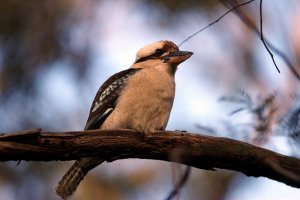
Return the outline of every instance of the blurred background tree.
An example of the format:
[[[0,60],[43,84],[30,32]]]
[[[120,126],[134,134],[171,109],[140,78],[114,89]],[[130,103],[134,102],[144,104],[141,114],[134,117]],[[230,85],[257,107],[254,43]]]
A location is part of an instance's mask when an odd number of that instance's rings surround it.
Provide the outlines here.
[[[24,1],[11,0],[0,2],[0,132],[9,132],[39,127],[49,131],[81,130],[84,126],[92,100],[100,84],[112,74],[130,66],[137,50],[146,44],[163,39],[171,40],[178,44],[188,36],[210,23],[228,10],[222,1],[171,0],[153,1],[136,1],[128,0],[118,1],[98,0]],[[278,74],[270,58],[258,37],[232,12],[213,26],[183,44],[180,48],[195,52],[193,57],[179,68],[177,75],[177,94],[168,129],[184,130],[229,137],[246,141],[289,155],[299,156],[299,115],[298,94],[299,83],[282,60],[275,56],[282,74]],[[104,164],[91,172],[79,188],[73,199],[164,199],[172,187],[172,182],[170,164],[165,162],[137,160],[133,159]],[[247,178],[242,175],[227,171],[209,172],[195,169],[180,194],[181,199],[283,199],[299,199],[300,192],[284,185],[270,180]],[[39,199],[58,199],[54,192],[57,182],[70,165],[66,162],[21,162],[17,167],[15,161],[0,164],[0,199]],[[298,24],[300,17],[299,0],[290,0],[288,4],[278,0],[264,2],[264,23],[265,37],[286,53],[293,65],[299,67],[300,31]],[[255,1],[241,9],[257,25],[259,17],[259,2]],[[234,5],[244,1],[227,0],[226,5]]]

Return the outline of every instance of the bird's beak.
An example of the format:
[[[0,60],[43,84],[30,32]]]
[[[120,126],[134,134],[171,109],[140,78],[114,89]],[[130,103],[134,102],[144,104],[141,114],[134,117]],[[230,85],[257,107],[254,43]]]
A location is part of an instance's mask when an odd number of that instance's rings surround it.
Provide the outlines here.
[[[163,56],[163,61],[166,63],[175,64],[177,65],[188,59],[193,53],[194,52],[184,51],[176,51],[178,52],[174,52],[167,55]]]

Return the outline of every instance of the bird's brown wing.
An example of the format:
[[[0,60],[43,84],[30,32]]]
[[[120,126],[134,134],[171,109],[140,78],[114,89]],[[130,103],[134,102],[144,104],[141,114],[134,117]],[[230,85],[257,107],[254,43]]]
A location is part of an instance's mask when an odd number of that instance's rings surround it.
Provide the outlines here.
[[[88,119],[86,124],[85,129],[86,130],[98,129],[101,125],[114,109],[116,105],[117,100],[123,88],[125,87],[129,77],[136,73],[137,71],[142,70],[139,68],[130,68],[126,70],[124,70],[113,75],[103,83],[103,84],[99,89],[93,101],[90,111]]]

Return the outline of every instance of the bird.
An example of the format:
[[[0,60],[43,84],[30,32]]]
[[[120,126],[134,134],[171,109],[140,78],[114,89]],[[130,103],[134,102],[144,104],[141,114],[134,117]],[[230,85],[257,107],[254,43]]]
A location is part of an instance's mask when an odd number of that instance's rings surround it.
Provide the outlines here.
[[[180,51],[177,45],[171,41],[166,40],[163,40],[146,45],[137,52],[135,61],[128,69],[118,72],[107,79],[99,89],[93,101],[87,122],[85,126],[84,130],[102,129],[133,129],[142,133],[152,132],[156,130],[165,130],[168,122],[174,99],[175,93],[175,73],[179,64],[188,59],[194,53],[187,51]],[[55,192],[63,199],[67,199],[73,194],[80,183],[88,172],[105,161],[97,157],[87,157],[76,161],[59,182]]]

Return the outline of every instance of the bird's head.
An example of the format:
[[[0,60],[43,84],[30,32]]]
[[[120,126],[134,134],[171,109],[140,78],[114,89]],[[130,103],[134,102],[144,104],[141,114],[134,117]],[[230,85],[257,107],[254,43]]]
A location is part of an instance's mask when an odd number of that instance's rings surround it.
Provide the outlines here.
[[[147,45],[141,49],[137,52],[136,59],[133,65],[132,64],[132,68],[143,68],[157,66],[161,65],[166,66],[172,70],[170,71],[176,71],[178,65],[187,59],[193,54],[192,52],[184,51],[180,51],[177,45],[170,41],[164,40],[165,41],[160,41]]]

